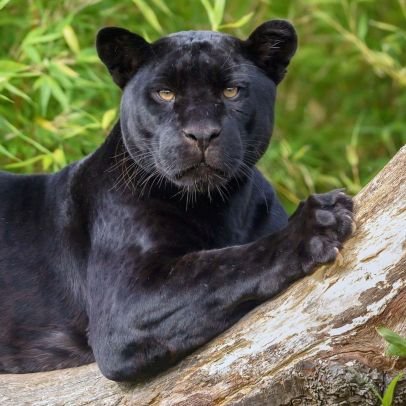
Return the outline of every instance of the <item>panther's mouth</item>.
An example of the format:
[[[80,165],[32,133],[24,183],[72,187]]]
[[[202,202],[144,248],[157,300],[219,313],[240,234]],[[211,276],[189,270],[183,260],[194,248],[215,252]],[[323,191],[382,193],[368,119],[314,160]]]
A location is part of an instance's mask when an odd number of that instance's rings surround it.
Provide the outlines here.
[[[199,182],[200,181],[206,182],[211,178],[220,180],[224,180],[228,177],[226,173],[220,169],[210,165],[206,162],[201,162],[180,171],[175,174],[174,178],[178,181],[189,179]]]

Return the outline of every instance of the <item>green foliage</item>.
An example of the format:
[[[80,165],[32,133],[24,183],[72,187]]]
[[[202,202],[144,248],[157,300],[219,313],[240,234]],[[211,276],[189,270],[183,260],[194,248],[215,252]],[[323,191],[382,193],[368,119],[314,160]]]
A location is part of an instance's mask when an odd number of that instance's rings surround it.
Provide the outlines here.
[[[393,378],[385,390],[383,397],[379,400],[381,400],[381,405],[384,406],[391,406],[393,402],[394,395],[397,383],[403,377],[403,373],[399,373],[398,375]]]
[[[300,47],[279,90],[276,114],[276,125],[272,145],[260,163],[261,169],[272,179],[284,201],[290,209],[309,193],[345,186],[350,193],[355,193],[380,170],[406,139],[406,123],[404,118],[406,109],[406,30],[406,5],[404,0],[232,0],[182,0],[73,0],[67,1],[45,0],[0,0],[0,168],[21,172],[54,171],[92,151],[101,143],[117,116],[120,93],[97,58],[94,47],[95,34],[100,27],[108,25],[122,26],[142,34],[150,41],[173,31],[192,29],[212,29],[228,32],[244,38],[259,24],[270,18],[288,18],[296,25],[299,35]]]
[[[406,338],[401,337],[401,336],[389,329],[385,327],[378,327],[377,331],[385,340],[389,344],[386,351],[387,355],[392,356],[406,357]]]
[[[398,381],[402,378],[404,374],[400,373],[394,377],[386,388],[383,394],[384,395],[381,395],[375,386],[371,385],[371,389],[380,401],[381,402],[381,406],[392,406],[396,388]]]
[[[406,339],[389,329],[385,327],[376,328],[377,332],[382,336],[389,345],[386,351],[386,355],[393,356],[406,357]],[[392,405],[396,387],[399,380],[403,378],[404,374],[400,373],[394,377],[389,384],[382,395],[380,394],[378,390],[375,386],[370,384],[371,389],[380,401],[382,406],[390,406]]]

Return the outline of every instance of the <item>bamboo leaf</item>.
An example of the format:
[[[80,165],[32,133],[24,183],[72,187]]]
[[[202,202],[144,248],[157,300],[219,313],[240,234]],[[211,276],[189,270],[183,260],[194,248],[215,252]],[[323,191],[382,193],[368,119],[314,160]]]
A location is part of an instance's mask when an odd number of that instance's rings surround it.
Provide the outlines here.
[[[56,40],[61,38],[61,34],[59,33],[49,33],[51,34],[37,35],[28,35],[26,39],[24,41],[24,45],[41,44],[55,41]]]
[[[24,53],[33,63],[37,64],[41,64],[42,62],[42,58],[38,51],[35,47],[31,45],[27,45],[23,44],[22,47]]]
[[[65,74],[67,76],[71,78],[75,78],[79,76],[79,74],[67,65],[61,62],[57,61],[55,62],[53,62],[52,65],[61,72]]]
[[[200,0],[201,2],[201,3],[205,9],[209,20],[211,25],[211,29],[214,30],[216,25],[214,14],[214,10],[209,0]]]
[[[217,31],[223,19],[224,15],[225,4],[225,0],[214,0],[214,5],[213,9],[215,21],[215,30]]]
[[[14,103],[14,101],[8,97],[2,94],[0,94],[0,99],[7,101],[7,102]]]
[[[44,155],[42,159],[42,167],[44,171],[48,171],[50,168],[53,162],[53,159],[51,155]]]
[[[158,8],[167,15],[171,15],[172,13],[170,9],[168,7],[163,0],[152,0],[153,2],[156,6]]]
[[[34,83],[33,87],[34,91],[39,89],[40,99],[40,107],[41,113],[42,115],[46,115],[47,109],[51,94],[51,88],[48,81],[48,76],[44,75],[36,80]]]
[[[386,23],[388,22],[384,22],[372,20],[368,23],[372,26],[384,31],[395,32],[399,31],[399,28],[396,26],[392,24]]]
[[[5,89],[6,89],[11,93],[22,98],[28,102],[32,102],[31,98],[25,93],[10,83],[8,83],[5,85]]]
[[[33,146],[41,152],[45,154],[47,154],[51,153],[48,149],[43,146],[33,139],[25,135],[19,130],[9,122],[4,120],[5,125],[11,130],[13,134]]]
[[[368,18],[366,14],[362,14],[360,18],[358,23],[358,27],[357,31],[358,37],[364,40],[367,34],[368,30]]]
[[[155,13],[151,7],[143,0],[132,0],[134,4],[138,7],[141,12],[150,25],[159,33],[162,34],[163,30]]]
[[[254,11],[250,13],[245,15],[238,20],[234,22],[225,24],[219,26],[219,29],[232,28],[239,28],[245,25],[251,20],[254,15]]]
[[[0,153],[1,153],[11,159],[16,161],[20,161],[20,159],[16,156],[11,153],[4,147],[0,144]]]
[[[4,8],[10,1],[11,0],[0,0],[0,10]]]
[[[114,120],[115,119],[117,110],[115,109],[109,109],[111,110],[107,110],[104,114],[101,121],[101,126],[103,130],[107,130],[111,124]]]
[[[37,156],[30,158],[20,162],[9,164],[5,165],[4,167],[7,169],[16,169],[25,167],[35,163],[43,159],[43,155],[37,155]]]
[[[64,110],[68,109],[68,99],[65,93],[61,88],[59,85],[53,78],[48,76],[48,83],[51,90],[51,92],[53,96],[59,103]]]
[[[48,131],[53,132],[57,132],[58,129],[56,128],[52,122],[42,117],[36,117],[35,120],[36,123],[42,128]]]
[[[66,165],[66,160],[64,152],[61,148],[56,148],[58,149],[55,149],[52,155],[53,157],[54,162],[60,167],[62,167]]]
[[[347,160],[350,164],[352,166],[357,166],[359,162],[358,155],[356,147],[350,144],[346,146],[346,154]]]
[[[292,160],[294,161],[298,161],[303,157],[305,156],[307,152],[311,149],[309,145],[303,145],[298,151],[293,154]]]
[[[8,74],[21,71],[27,69],[28,67],[27,65],[17,62],[10,60],[2,59],[4,60],[0,60],[0,74]]]
[[[73,29],[70,25],[66,25],[63,29],[63,35],[66,42],[70,49],[76,54],[80,52],[80,48],[78,39]]]

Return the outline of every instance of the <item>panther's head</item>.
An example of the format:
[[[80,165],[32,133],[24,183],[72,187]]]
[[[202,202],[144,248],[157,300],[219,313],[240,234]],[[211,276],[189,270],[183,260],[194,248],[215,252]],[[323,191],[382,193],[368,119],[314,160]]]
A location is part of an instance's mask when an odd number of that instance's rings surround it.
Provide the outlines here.
[[[111,27],[102,29],[97,35],[97,52],[109,70],[114,80],[123,90],[120,120],[125,146],[131,157],[148,173],[159,175],[176,185],[200,191],[207,191],[225,184],[233,178],[246,174],[266,150],[272,132],[274,103],[277,84],[282,80],[287,66],[297,47],[296,33],[291,24],[280,19],[263,23],[245,41],[218,32],[198,31],[179,32],[149,43],[139,36],[124,29]]]

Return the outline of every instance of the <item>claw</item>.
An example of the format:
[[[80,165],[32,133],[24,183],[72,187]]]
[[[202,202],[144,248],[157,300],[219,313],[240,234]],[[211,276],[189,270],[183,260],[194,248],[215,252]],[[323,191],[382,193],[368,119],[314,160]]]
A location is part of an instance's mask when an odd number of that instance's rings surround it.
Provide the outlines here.
[[[342,266],[344,262],[344,259],[338,248],[334,248],[334,249],[336,253],[335,263],[340,266]]]

